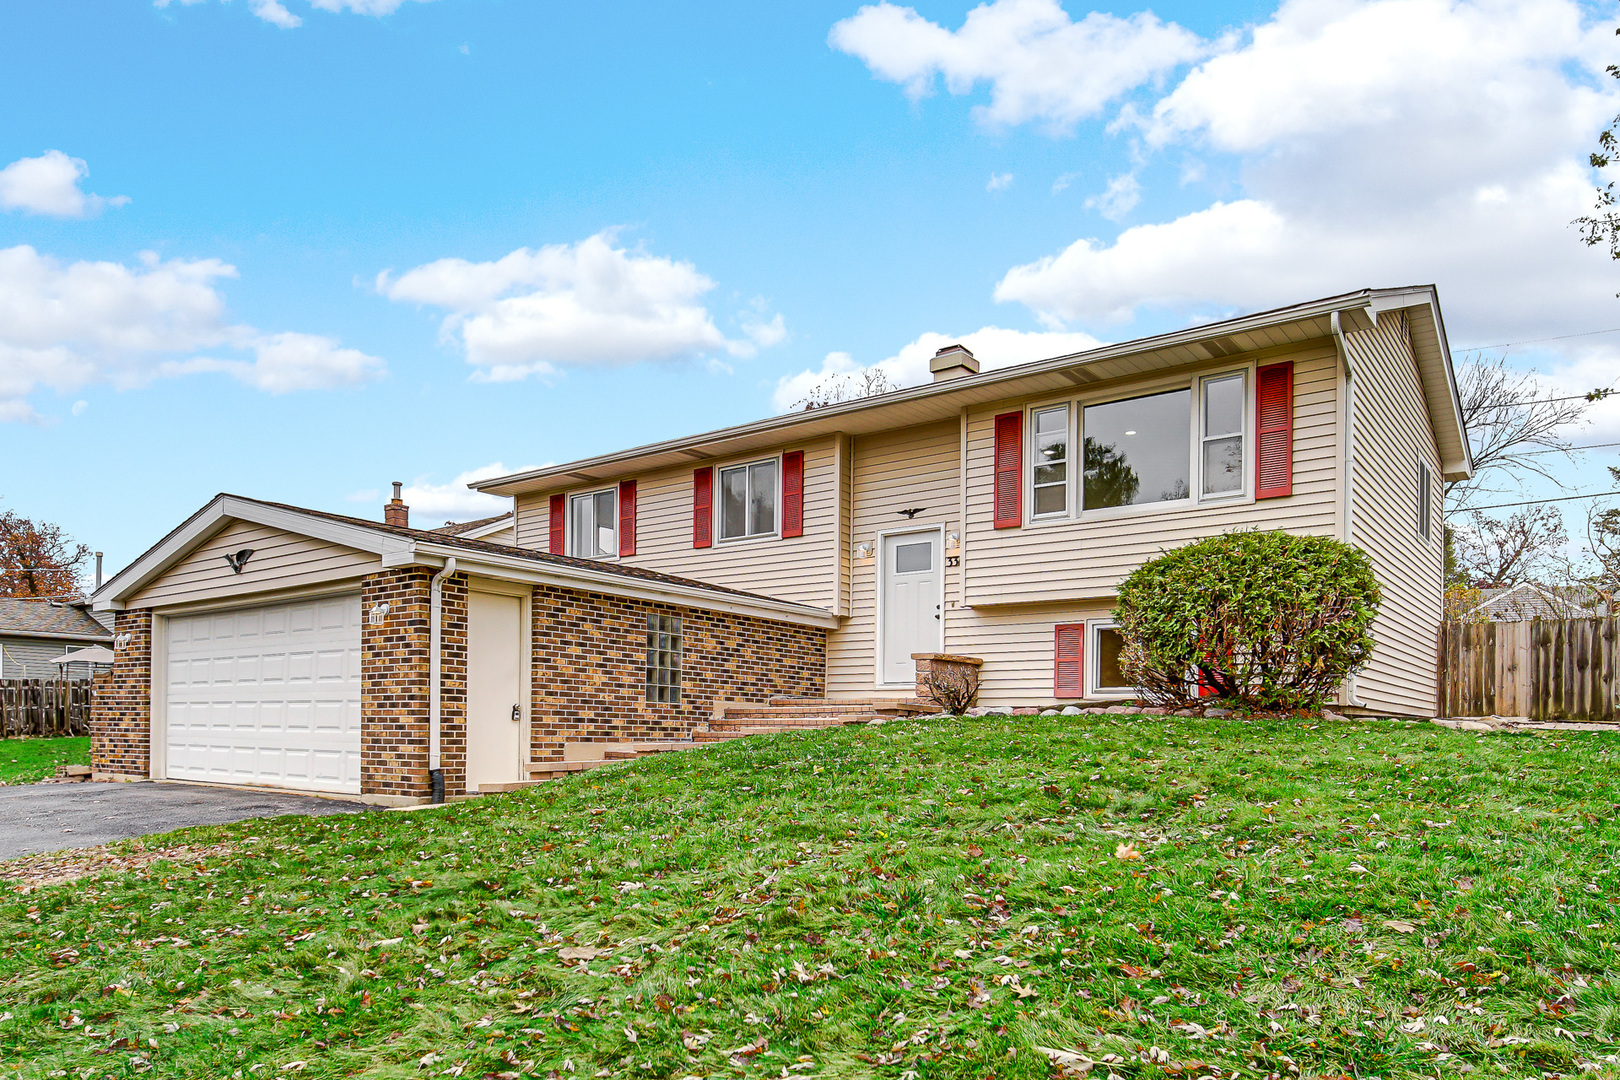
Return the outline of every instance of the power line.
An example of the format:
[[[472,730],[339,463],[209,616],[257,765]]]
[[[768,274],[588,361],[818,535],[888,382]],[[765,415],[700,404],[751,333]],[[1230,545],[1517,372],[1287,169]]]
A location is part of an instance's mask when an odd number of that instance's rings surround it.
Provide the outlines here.
[[[1556,403],[1565,401],[1582,400],[1593,402],[1606,399],[1616,392],[1612,386],[1608,388],[1596,388],[1585,393],[1564,396],[1547,399],[1527,399],[1516,401],[1501,402],[1482,407],[1480,412],[1491,411],[1504,408],[1524,406],[1545,403]]]
[[[1581,446],[1574,446],[1566,448],[1554,448],[1535,451],[1530,451],[1519,453],[1514,456],[1534,456],[1555,453],[1571,453],[1595,449],[1620,447],[1620,441],[1600,444],[1592,444]]]
[[[1541,504],[1620,495],[1620,490],[1607,492],[1552,498],[1483,506],[1458,507],[1454,512],[1459,513],[1497,509],[1518,507]]]
[[[1464,352],[1513,347],[1520,345],[1562,340],[1620,332],[1620,327],[1615,328],[1525,340],[1507,343],[1461,347],[1459,350]]]

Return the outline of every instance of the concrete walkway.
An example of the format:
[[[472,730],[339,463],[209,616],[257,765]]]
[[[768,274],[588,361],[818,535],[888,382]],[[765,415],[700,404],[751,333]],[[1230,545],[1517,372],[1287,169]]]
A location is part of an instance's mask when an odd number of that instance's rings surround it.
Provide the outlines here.
[[[69,848],[85,848],[127,838],[163,833],[190,826],[224,824],[237,821],[294,814],[317,815],[364,812],[371,808],[354,802],[293,793],[252,791],[205,785],[170,783],[82,783],[21,785],[0,788],[0,860]]]

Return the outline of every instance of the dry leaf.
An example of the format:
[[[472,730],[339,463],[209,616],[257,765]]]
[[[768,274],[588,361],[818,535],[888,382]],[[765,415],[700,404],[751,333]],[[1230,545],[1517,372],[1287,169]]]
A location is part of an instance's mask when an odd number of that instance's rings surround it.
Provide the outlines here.
[[[1119,844],[1116,848],[1114,855],[1116,859],[1125,860],[1140,860],[1142,856],[1141,852],[1132,844],[1128,842],[1124,842]]]
[[[592,960],[598,957],[611,954],[614,949],[608,948],[599,948],[587,946],[579,946],[575,947],[565,947],[558,950],[558,957],[563,960]]]
[[[1403,920],[1391,920],[1383,920],[1382,925],[1387,928],[1396,932],[1404,934],[1414,933],[1417,928],[1414,924]]]

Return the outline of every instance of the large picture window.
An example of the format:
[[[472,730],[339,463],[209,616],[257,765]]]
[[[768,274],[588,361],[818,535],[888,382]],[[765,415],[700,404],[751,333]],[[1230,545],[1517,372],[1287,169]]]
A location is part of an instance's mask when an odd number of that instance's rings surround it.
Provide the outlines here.
[[[1032,512],[1035,517],[1066,514],[1068,510],[1069,408],[1065,406],[1039,409],[1032,412],[1033,452],[1032,458],[1033,484]]]
[[[1083,510],[1183,500],[1190,497],[1191,388],[1089,406],[1083,409],[1084,461]]]
[[[681,621],[679,617],[649,613],[647,635],[646,698],[647,702],[678,704],[680,700],[681,662]]]
[[[616,557],[618,553],[617,524],[617,494],[614,489],[572,496],[569,505],[569,553],[580,558]]]
[[[1245,489],[1245,433],[1247,410],[1246,377],[1242,372],[1203,380],[1201,418],[1201,494],[1207,498],[1242,494]]]
[[[778,467],[775,459],[720,469],[720,538],[724,540],[775,534],[777,527]]]

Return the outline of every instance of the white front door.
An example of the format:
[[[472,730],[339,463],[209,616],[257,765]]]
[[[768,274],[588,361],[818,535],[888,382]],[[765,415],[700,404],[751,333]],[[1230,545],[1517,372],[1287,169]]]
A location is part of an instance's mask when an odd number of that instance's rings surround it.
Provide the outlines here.
[[[523,779],[522,704],[525,685],[522,669],[522,600],[516,596],[468,591],[467,723],[466,782],[468,791],[477,791],[482,784],[507,783]]]
[[[879,683],[893,685],[915,683],[913,652],[940,652],[942,642],[941,539],[938,530],[887,535],[882,540],[880,580]]]
[[[361,779],[361,605],[358,593],[289,603],[244,607],[167,619],[164,701],[166,777],[176,779],[359,794]]]

